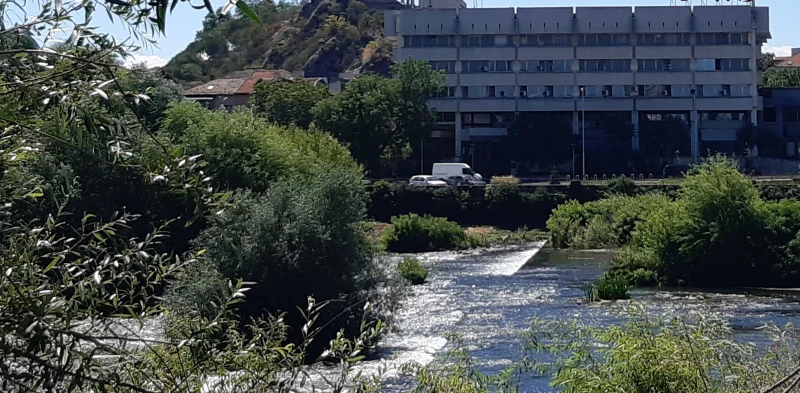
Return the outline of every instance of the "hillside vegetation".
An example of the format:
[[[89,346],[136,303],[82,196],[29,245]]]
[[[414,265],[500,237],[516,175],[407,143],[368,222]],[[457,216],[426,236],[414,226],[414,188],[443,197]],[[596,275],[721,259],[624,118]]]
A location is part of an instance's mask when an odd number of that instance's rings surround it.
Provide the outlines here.
[[[203,29],[197,33],[195,40],[184,50],[174,57],[164,68],[167,73],[183,83],[202,82],[245,68],[285,69],[291,71],[304,71],[310,76],[327,76],[329,72],[358,71],[372,71],[387,74],[391,63],[391,44],[382,37],[383,16],[380,11],[368,10],[365,4],[356,0],[313,0],[299,5],[287,2],[259,1],[250,0],[249,5],[259,16],[263,25],[257,24],[241,13],[229,15],[209,14],[203,22]]]

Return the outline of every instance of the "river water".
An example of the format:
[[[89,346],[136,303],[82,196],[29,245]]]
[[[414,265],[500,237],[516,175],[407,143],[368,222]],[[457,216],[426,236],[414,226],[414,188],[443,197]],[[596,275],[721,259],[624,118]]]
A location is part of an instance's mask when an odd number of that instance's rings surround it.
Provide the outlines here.
[[[447,349],[448,343],[444,336],[448,331],[462,336],[483,371],[496,371],[523,357],[518,336],[534,318],[579,319],[584,322],[600,326],[619,322],[619,306],[609,304],[590,306],[580,303],[583,294],[582,286],[601,275],[611,258],[611,252],[585,252],[541,250],[542,243],[517,247],[465,252],[428,253],[416,255],[430,270],[428,283],[411,288],[412,294],[404,301],[395,321],[396,330],[380,342],[379,359],[360,366],[366,371],[388,366],[386,391],[407,391],[409,386],[409,379],[394,371],[398,365],[412,361],[426,365]],[[663,316],[682,315],[692,312],[714,314],[728,319],[742,339],[750,341],[765,340],[755,329],[770,321],[779,325],[797,321],[800,314],[800,293],[661,290],[636,290],[631,292],[632,299],[646,304],[649,312]],[[530,375],[522,379],[522,392],[550,392],[549,378]]]

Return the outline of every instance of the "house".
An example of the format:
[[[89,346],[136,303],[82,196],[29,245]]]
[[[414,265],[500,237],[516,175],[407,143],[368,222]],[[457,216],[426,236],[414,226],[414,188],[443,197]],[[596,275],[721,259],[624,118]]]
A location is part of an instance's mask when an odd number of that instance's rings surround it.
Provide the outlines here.
[[[273,70],[254,69],[250,70],[238,71],[221,78],[212,80],[201,85],[186,90],[184,95],[187,100],[200,102],[205,107],[211,109],[225,108],[230,109],[240,106],[248,105],[251,95],[254,91],[257,84],[263,81],[272,81],[284,79],[289,80],[299,80],[288,71],[284,70]],[[320,84],[327,85],[323,78],[299,78],[306,80],[315,85]]]
[[[776,57],[774,65],[777,68],[800,68],[800,48],[791,48],[791,56],[785,57]]]

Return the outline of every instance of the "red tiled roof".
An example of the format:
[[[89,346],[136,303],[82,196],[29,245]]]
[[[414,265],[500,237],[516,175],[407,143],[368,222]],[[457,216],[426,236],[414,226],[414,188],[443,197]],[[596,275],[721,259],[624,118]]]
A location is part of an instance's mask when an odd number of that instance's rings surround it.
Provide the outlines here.
[[[249,95],[253,93],[256,84],[261,81],[269,81],[281,79],[293,79],[292,75],[290,72],[283,70],[258,70],[252,74],[249,78],[247,78],[240,88],[236,92],[236,94],[245,94]]]
[[[796,55],[788,57],[775,57],[775,67],[785,68],[794,67],[800,67],[800,53],[796,54]]]
[[[267,81],[285,78],[286,79],[294,79],[289,71],[281,70],[258,70],[251,70],[237,71],[222,78],[213,80],[185,91],[184,96],[203,96],[226,95],[235,95],[240,94],[249,95],[253,93],[255,85],[260,81]]]

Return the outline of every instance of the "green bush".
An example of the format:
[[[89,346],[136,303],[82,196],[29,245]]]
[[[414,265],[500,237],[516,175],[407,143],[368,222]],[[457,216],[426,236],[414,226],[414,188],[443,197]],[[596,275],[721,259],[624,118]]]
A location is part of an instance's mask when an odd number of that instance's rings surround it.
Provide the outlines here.
[[[778,203],[764,201],[755,185],[737,170],[733,163],[722,158],[713,157],[708,162],[694,168],[681,187],[677,200],[654,209],[637,223],[627,250],[614,258],[609,275],[624,278],[633,284],[656,280],[659,284],[721,287],[795,285],[800,271],[793,245],[800,223],[800,204],[788,201]]]
[[[248,301],[238,307],[238,312],[242,317],[259,316],[268,313],[288,312],[286,320],[290,326],[302,326],[302,316],[294,310],[305,305],[309,296],[322,300],[340,299],[326,307],[322,317],[332,317],[372,295],[379,282],[386,282],[373,256],[374,248],[363,225],[365,195],[361,176],[348,170],[331,167],[317,176],[303,181],[288,179],[275,182],[263,196],[246,192],[237,193],[234,197],[236,204],[222,215],[214,225],[202,232],[195,242],[196,248],[207,250],[206,254],[223,277],[232,280],[241,279],[256,283],[248,294]],[[352,328],[346,332],[355,333],[356,326],[348,325],[350,313],[344,313],[341,319],[330,325],[328,333],[334,334],[343,325]],[[373,298],[372,303],[382,304]]]
[[[558,206],[547,221],[547,228],[550,232],[553,246],[557,248],[593,248],[623,246],[629,242],[637,222],[641,221],[644,216],[656,209],[669,203],[669,199],[663,195],[653,193],[633,197],[629,196],[614,196],[596,201],[583,204],[573,201]]]
[[[583,287],[586,299],[591,302],[594,302],[602,300],[612,300],[629,299],[628,290],[629,286],[627,281],[623,279],[604,276]]]
[[[624,175],[611,180],[608,184],[608,193],[612,194],[621,195],[632,196],[638,194],[639,188],[634,180]]]
[[[397,267],[399,275],[414,285],[419,285],[425,283],[428,276],[428,271],[416,258],[405,258]]]
[[[233,113],[206,110],[195,103],[178,103],[168,110],[161,131],[165,135],[188,151],[202,155],[208,163],[207,172],[216,187],[229,190],[246,188],[258,192],[266,191],[272,182],[291,177],[301,181],[329,168],[345,168],[355,172],[361,171],[345,147],[329,135],[321,132],[274,125],[260,119],[250,111],[241,110]]]
[[[414,214],[392,217],[392,225],[384,231],[382,241],[386,250],[391,252],[410,253],[443,250],[448,250],[465,247],[467,238],[463,229],[457,224],[440,217],[421,216]]]
[[[797,336],[791,327],[780,329],[773,326],[765,326],[763,340],[775,344],[764,348],[740,341],[727,321],[697,313],[678,318],[650,317],[642,306],[635,304],[626,308],[627,314],[622,322],[603,327],[591,326],[584,320],[535,320],[528,331],[523,334],[524,347],[532,353],[547,354],[550,360],[555,355],[556,360],[536,364],[540,372],[553,375],[550,385],[557,391],[588,393],[617,391],[624,392],[694,393],[699,392],[722,393],[760,392],[791,373],[798,365],[795,357]]]

